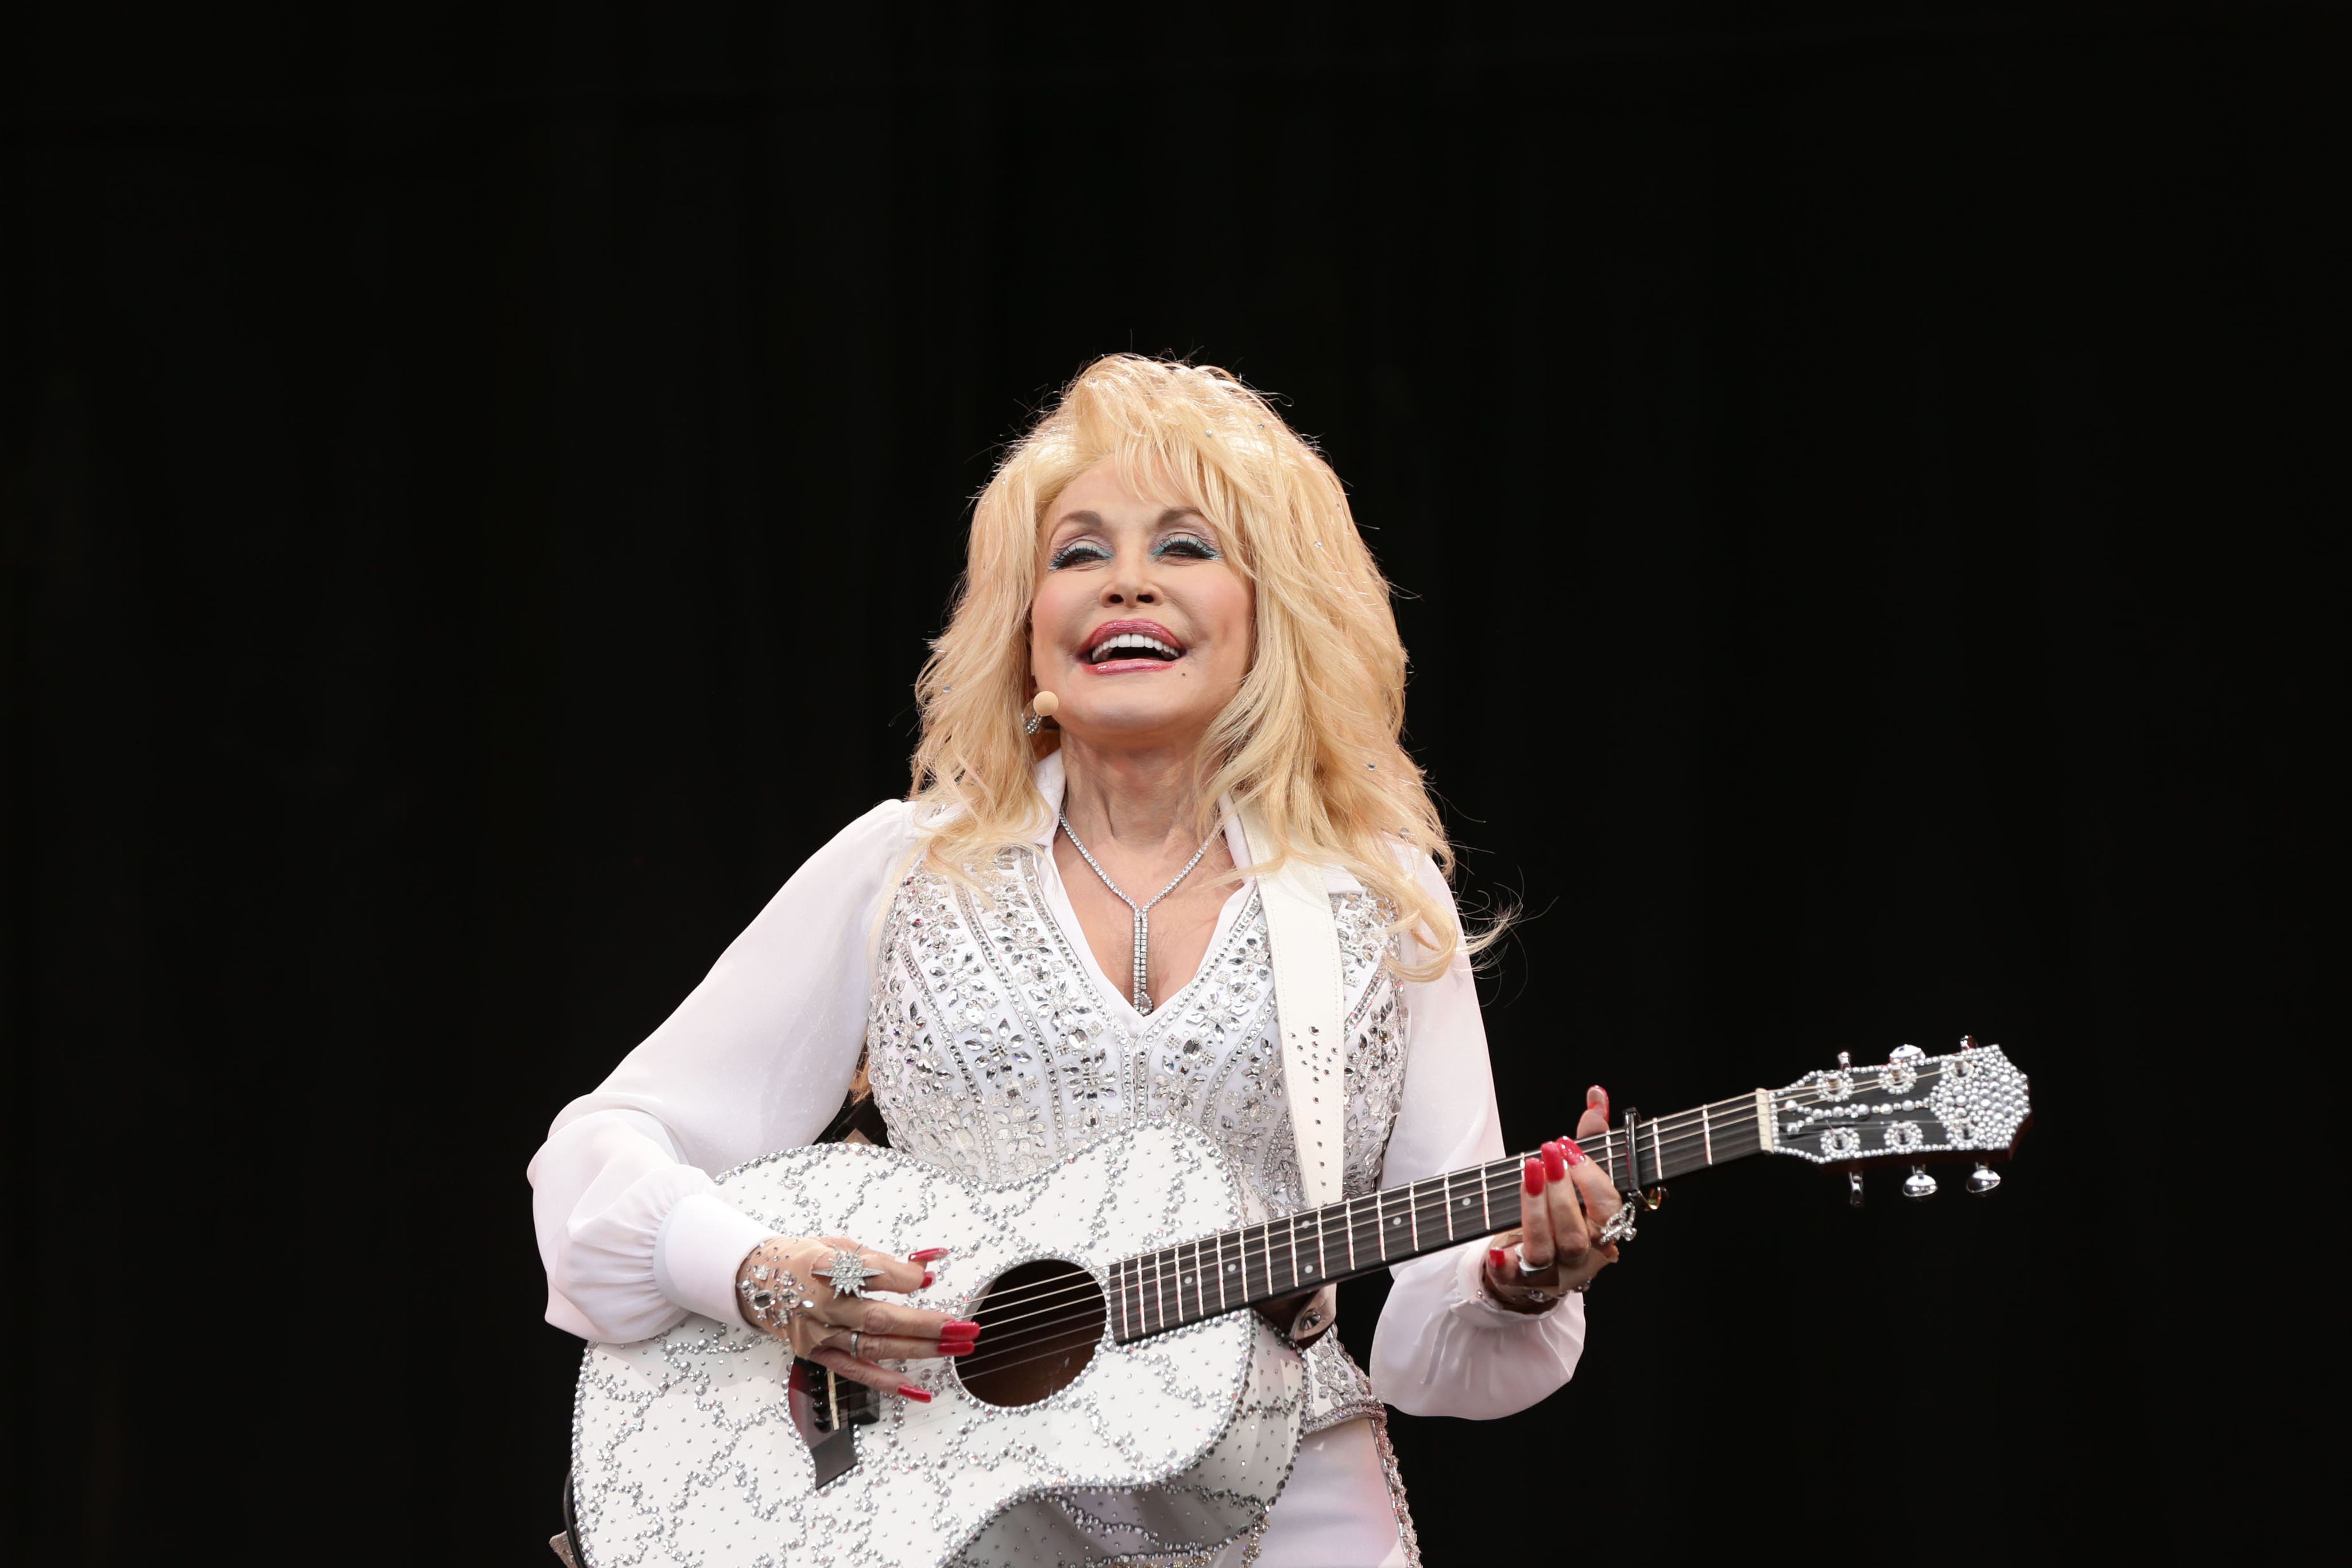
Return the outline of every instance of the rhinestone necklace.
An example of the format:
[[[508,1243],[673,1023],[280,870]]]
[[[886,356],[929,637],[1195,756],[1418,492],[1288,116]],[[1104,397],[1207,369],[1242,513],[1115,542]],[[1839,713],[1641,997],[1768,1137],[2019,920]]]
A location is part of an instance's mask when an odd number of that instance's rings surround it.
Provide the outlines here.
[[[1158,894],[1140,906],[1114,883],[1071,829],[1064,814],[1056,812],[1060,829],[1108,889],[1131,910],[1133,916],[1133,950],[1132,1004],[1139,1015],[1149,1016],[1156,1006],[1146,986],[1149,932],[1149,911],[1175,889],[1197,865],[1223,830],[1214,829],[1183,867]]]

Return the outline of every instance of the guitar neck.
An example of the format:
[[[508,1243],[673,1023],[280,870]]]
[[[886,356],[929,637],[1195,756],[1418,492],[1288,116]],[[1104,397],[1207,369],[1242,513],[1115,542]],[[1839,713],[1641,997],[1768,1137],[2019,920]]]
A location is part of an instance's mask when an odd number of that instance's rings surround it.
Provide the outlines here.
[[[1121,1260],[1113,1266],[1111,1313],[1114,1339],[1127,1343],[1190,1323],[1262,1304],[1518,1226],[1525,1154]],[[1625,1193],[1770,1148],[1769,1100],[1760,1090],[1678,1113],[1644,1119],[1629,1113],[1622,1125],[1578,1143]]]

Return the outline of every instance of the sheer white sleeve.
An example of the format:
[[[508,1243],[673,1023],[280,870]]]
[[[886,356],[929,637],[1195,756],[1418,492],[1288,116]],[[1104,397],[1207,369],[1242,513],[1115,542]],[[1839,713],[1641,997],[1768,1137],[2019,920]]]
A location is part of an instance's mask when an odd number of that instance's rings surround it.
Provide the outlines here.
[[[709,1174],[815,1137],[839,1107],[856,1071],[872,982],[872,941],[889,884],[908,843],[910,807],[888,801],[853,822],[795,873],[675,1012],[622,1061],[598,1090],[564,1106],[530,1166],[535,1228],[549,1282],[548,1322],[587,1339],[625,1343],[676,1325],[689,1311],[732,1321],[735,1269],[767,1232],[718,1197]]]
[[[1514,1314],[1493,1303],[1479,1283],[1486,1240],[1393,1266],[1393,1285],[1376,1330],[1370,1373],[1373,1389],[1385,1402],[1411,1414],[1488,1419],[1527,1409],[1567,1384],[1580,1354],[1585,1331],[1584,1297],[1573,1294],[1544,1315]],[[1402,1106],[1385,1154],[1381,1185],[1392,1186],[1501,1158],[1505,1153],[1484,1028],[1469,959],[1460,955],[1439,978],[1402,987],[1407,1014],[1409,1055]],[[1433,863],[1423,861],[1419,873],[1423,884],[1442,898],[1451,897]]]

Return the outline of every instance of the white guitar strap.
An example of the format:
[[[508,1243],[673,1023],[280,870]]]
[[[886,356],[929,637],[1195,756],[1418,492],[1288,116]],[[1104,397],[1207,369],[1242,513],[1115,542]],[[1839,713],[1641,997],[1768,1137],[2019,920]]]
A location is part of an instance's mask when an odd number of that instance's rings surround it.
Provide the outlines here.
[[[1259,895],[1267,924],[1286,1093],[1307,1205],[1312,1207],[1334,1202],[1342,1197],[1345,1156],[1344,1002],[1339,940],[1321,869],[1294,855],[1279,871],[1258,876]],[[1310,1339],[1328,1329],[1335,1312],[1336,1289],[1326,1285],[1293,1325],[1293,1339]],[[1253,864],[1272,860],[1273,846],[1254,813],[1244,812],[1241,822]]]

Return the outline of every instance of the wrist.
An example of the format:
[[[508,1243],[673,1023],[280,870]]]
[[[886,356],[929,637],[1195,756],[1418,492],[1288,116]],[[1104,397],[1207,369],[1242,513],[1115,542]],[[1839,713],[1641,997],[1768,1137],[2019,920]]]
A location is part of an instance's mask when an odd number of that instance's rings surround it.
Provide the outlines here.
[[[1481,1300],[1489,1307],[1521,1317],[1541,1317],[1555,1310],[1570,1289],[1555,1284],[1557,1267],[1529,1276],[1519,1271],[1517,1260],[1504,1248],[1488,1248],[1477,1267]]]
[[[735,1284],[739,1318],[749,1326],[764,1333],[782,1336],[794,1315],[815,1305],[789,1267],[790,1239],[771,1235],[746,1252],[737,1270]]]

